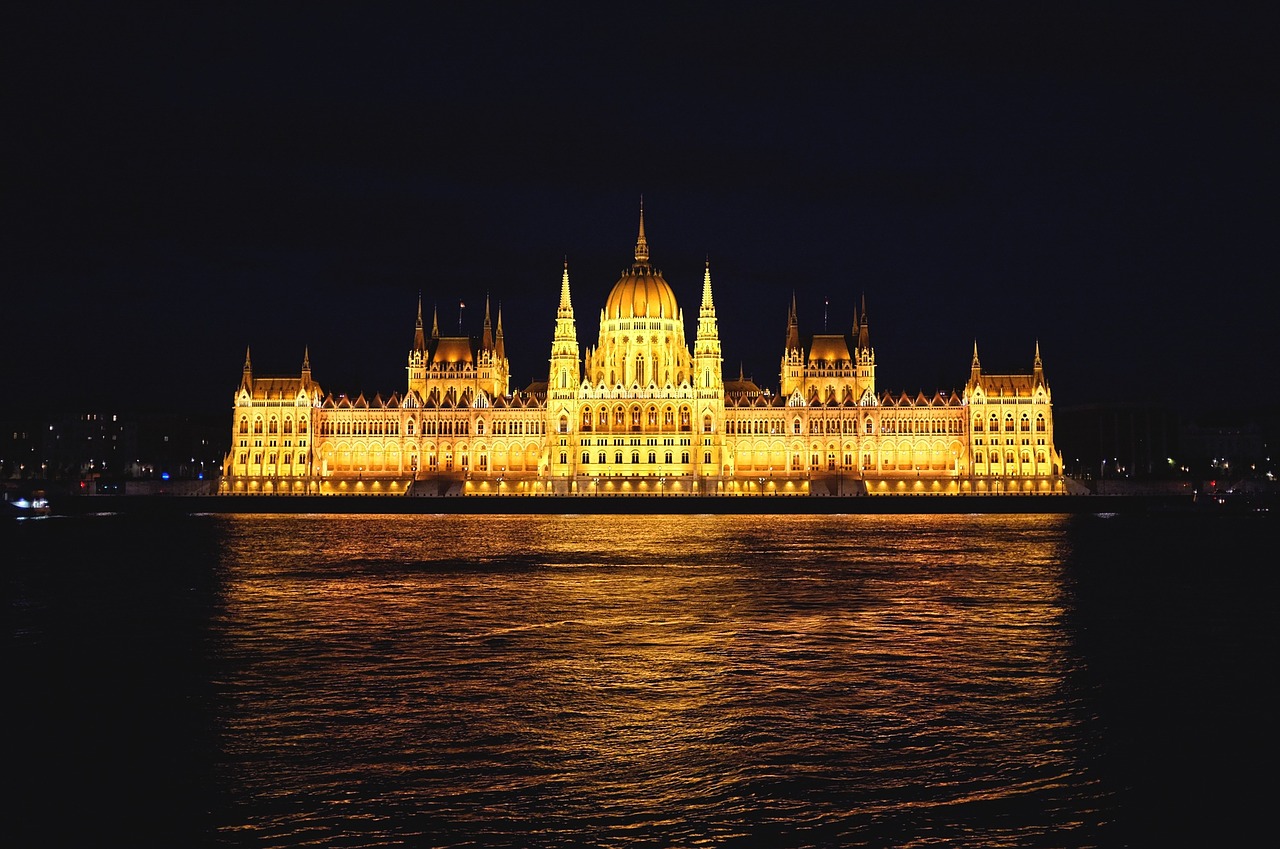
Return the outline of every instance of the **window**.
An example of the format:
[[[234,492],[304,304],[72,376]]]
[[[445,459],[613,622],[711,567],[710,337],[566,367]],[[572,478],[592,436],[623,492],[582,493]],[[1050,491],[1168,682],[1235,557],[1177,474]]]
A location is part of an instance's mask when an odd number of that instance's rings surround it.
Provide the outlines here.
[[[633,451],[631,455],[631,464],[639,464],[640,460],[640,455],[638,451]]]
[[[711,464],[711,452],[704,452],[704,464]]]
[[[648,454],[648,463],[652,464],[656,463],[656,452],[650,451]]]

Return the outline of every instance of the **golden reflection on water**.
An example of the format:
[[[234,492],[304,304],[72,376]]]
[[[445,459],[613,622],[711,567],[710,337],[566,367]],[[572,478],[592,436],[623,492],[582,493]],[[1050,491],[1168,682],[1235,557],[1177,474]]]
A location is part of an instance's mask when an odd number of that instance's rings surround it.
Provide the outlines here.
[[[227,517],[223,557],[224,605],[215,634],[228,669],[229,746],[246,782],[266,794],[303,783],[315,760],[337,761],[367,782],[392,784],[422,810],[460,829],[504,806],[655,822],[665,816],[728,836],[764,808],[774,817],[807,816],[830,827],[854,827],[902,805],[957,805],[1043,793],[1049,805],[1080,770],[1072,680],[1080,664],[1061,622],[1069,599],[1063,576],[1066,516],[652,517],[648,516]]]

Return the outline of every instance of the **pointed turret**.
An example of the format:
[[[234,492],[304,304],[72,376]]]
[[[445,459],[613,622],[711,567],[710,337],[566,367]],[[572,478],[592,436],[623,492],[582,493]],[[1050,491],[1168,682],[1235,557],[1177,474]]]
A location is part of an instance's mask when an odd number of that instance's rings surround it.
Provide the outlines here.
[[[499,360],[505,360],[506,357],[503,333],[501,303],[498,309],[496,329],[496,355]]]
[[[781,360],[780,379],[780,392],[785,396],[804,386],[804,352],[801,346],[796,299],[793,293],[788,313],[786,342]]]
[[[855,326],[857,340],[856,347],[860,350],[867,350],[870,348],[869,339],[869,324],[865,299],[865,295],[863,293],[860,317],[855,313]]]
[[[1044,385],[1043,363],[1041,358],[1038,340],[1035,341],[1035,352],[1033,364],[1033,376],[1035,385]]]
[[[247,345],[246,350],[246,355],[243,367],[241,389],[251,389],[253,381],[250,353],[250,349]]]
[[[413,346],[412,350],[417,351],[426,351],[426,345],[424,335],[422,309],[422,301],[421,292],[419,292]],[[435,335],[433,329],[433,336]]]
[[[700,308],[700,315],[710,314],[714,315],[714,307],[711,284],[711,277],[709,269],[709,256],[705,265],[702,298]]]
[[[787,337],[785,347],[787,351],[796,350],[800,348],[800,340],[798,322],[798,314],[794,292],[788,314],[787,333]]]
[[[639,228],[638,236],[635,248],[635,260],[636,264],[647,264],[649,260],[649,251],[645,235],[644,224],[643,195],[640,199]]]
[[[486,293],[482,341],[481,346],[482,350],[489,351],[493,349],[493,340],[492,327],[490,315],[490,303],[488,295]]]
[[[573,313],[570,292],[569,276],[566,257],[564,264],[561,287],[560,299],[557,315],[558,319],[568,318],[572,321]]]
[[[431,340],[438,340],[440,335],[439,333],[438,320],[438,307],[433,304],[433,315],[431,333]]]
[[[304,388],[308,388],[311,384],[311,368],[309,360],[309,347],[304,347],[304,356],[301,371],[301,381]]]
[[[700,395],[710,397],[712,393],[723,401],[723,382],[721,348],[712,293],[711,278],[708,259],[705,266],[702,298],[699,314],[698,326],[694,349],[694,369],[697,376],[697,389]]]
[[[975,338],[971,366],[971,374],[970,381],[971,385],[977,385],[981,374],[981,367],[978,352],[978,346]]]

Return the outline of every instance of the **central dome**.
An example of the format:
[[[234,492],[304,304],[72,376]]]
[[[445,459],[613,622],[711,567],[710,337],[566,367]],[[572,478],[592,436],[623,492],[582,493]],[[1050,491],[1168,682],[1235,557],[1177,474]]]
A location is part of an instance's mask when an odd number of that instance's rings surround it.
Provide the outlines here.
[[[632,269],[625,271],[613,288],[606,302],[605,315],[607,319],[639,317],[661,318],[676,318],[678,314],[677,302],[672,289],[659,272],[645,264],[637,263]]]
[[[641,204],[638,237],[635,250],[635,261],[630,269],[625,271],[612,289],[605,306],[605,319],[613,319],[637,317],[666,318],[678,318],[678,308],[674,293],[659,271],[648,264],[649,255],[644,230],[643,208]]]

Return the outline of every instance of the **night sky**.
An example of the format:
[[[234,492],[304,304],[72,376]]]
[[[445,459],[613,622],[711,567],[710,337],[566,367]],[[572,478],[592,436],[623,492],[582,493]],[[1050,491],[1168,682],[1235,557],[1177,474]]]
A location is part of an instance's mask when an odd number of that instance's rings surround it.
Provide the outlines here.
[[[692,343],[704,261],[710,260],[726,370],[776,388],[788,307],[794,294],[804,334],[847,331],[865,295],[881,390],[923,392],[963,387],[974,342],[988,371],[1029,371],[1037,341],[1058,407],[1128,399],[1199,404],[1252,400],[1276,390],[1277,91],[1273,80],[1276,31],[1261,4],[887,3],[782,4],[226,4],[138,9],[47,4],[8,17],[2,381],[6,402],[27,409],[122,412],[179,405],[194,414],[228,414],[247,347],[258,374],[296,374],[308,347],[314,376],[330,393],[403,393],[418,295],[448,333],[480,332],[485,296],[502,312],[515,389],[545,378],[563,262],[568,259],[580,344],[596,343],[600,307],[632,255],[641,195],[652,261],[676,290]]]

